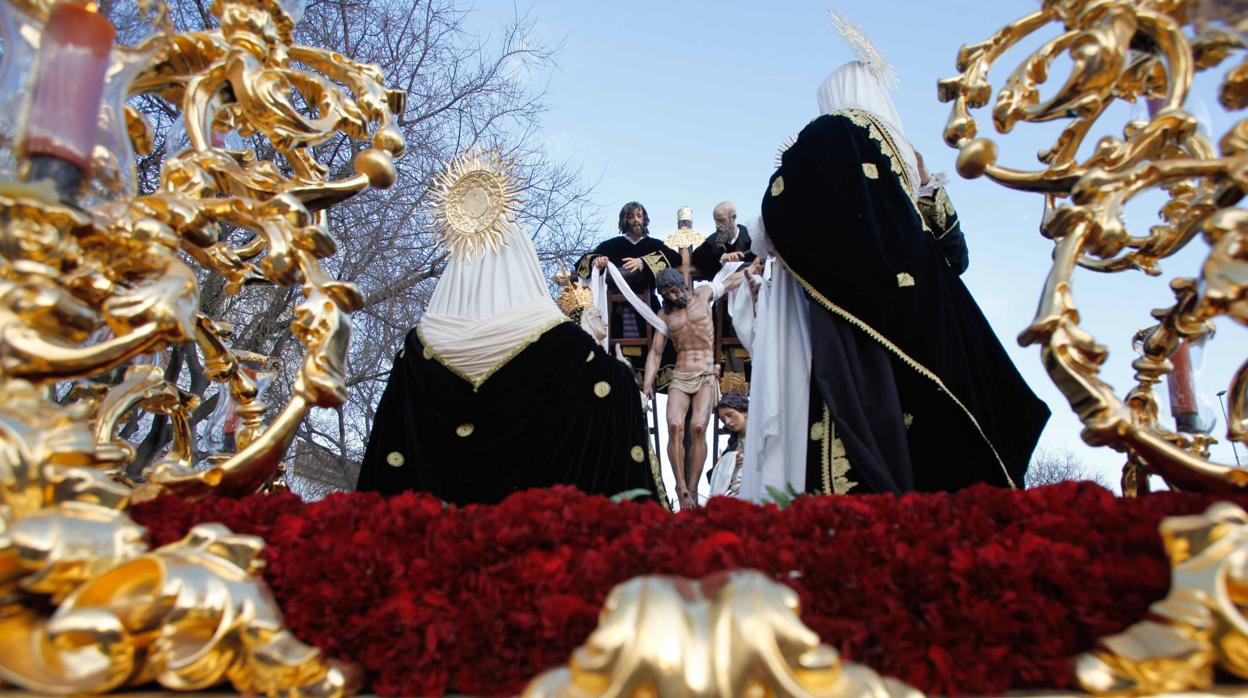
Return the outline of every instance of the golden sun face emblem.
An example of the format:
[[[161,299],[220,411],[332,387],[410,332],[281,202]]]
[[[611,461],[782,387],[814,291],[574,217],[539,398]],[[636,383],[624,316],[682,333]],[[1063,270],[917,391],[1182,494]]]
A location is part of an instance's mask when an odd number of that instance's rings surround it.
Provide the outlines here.
[[[469,259],[487,250],[494,251],[505,245],[508,225],[518,209],[521,180],[512,173],[514,162],[504,160],[498,151],[471,150],[458,156],[449,162],[435,180],[433,188],[435,224],[440,233],[440,242],[447,244],[453,257]]]

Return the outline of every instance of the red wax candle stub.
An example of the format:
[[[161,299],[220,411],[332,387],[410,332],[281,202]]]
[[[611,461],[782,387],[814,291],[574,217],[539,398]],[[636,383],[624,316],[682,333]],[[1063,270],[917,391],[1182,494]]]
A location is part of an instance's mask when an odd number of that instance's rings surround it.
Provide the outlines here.
[[[1189,346],[1187,342],[1183,342],[1179,349],[1170,357],[1173,368],[1168,378],[1169,395],[1172,415],[1177,416],[1182,415],[1195,414],[1197,410],[1193,370]]]
[[[23,140],[23,151],[26,156],[49,155],[65,160],[86,173],[90,173],[93,150],[97,140],[99,114],[106,72],[115,31],[107,19],[93,10],[95,4],[85,7],[68,1],[54,5],[42,36],[30,105]]]

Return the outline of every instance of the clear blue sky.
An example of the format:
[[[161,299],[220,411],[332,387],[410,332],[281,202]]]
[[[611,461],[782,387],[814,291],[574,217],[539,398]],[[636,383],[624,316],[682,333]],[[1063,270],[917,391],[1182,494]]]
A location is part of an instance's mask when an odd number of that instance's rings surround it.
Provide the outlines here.
[[[955,154],[940,137],[949,108],[936,100],[936,80],[953,75],[955,56],[961,44],[985,40],[1001,26],[1038,8],[1035,0],[998,0],[994,2],[893,0],[673,1],[586,2],[582,0],[535,0],[517,5],[505,0],[479,0],[469,22],[484,35],[518,11],[536,16],[535,39],[563,42],[556,72],[531,78],[548,83],[556,106],[546,118],[542,136],[553,154],[582,165],[587,176],[597,182],[595,200],[602,206],[603,238],[612,235],[618,208],[636,198],[648,207],[656,236],[672,232],[678,207],[692,206],[698,231],[711,231],[710,209],[724,198],[735,201],[747,226],[756,217],[778,146],[817,115],[815,89],[830,71],[852,57],[825,17],[830,6],[849,16],[884,50],[903,81],[894,96],[908,137],[925,156],[931,169],[951,172],[950,190],[970,246],[971,266],[964,278],[1023,374],[1055,413],[1041,441],[1044,447],[1066,447],[1116,483],[1123,458],[1110,450],[1085,447],[1079,437],[1079,422],[1041,367],[1038,348],[1020,348],[1015,338],[1032,317],[1048,267],[1052,245],[1037,233],[1042,203],[1039,196],[1010,191],[984,180],[965,181],[951,171]],[[1148,310],[1173,303],[1164,279],[1147,279],[1141,274],[1106,276],[1080,271],[1074,291],[1087,328],[1112,350],[1106,374],[1121,394],[1131,386],[1131,333],[1149,324]],[[1224,324],[1206,357],[1205,395],[1224,430],[1215,392],[1226,387],[1244,343],[1243,329]],[[1035,152],[1051,144],[1056,128],[1024,125],[999,140],[1003,162],[1032,168]],[[1213,98],[1216,80],[1198,80],[1199,105],[1192,110],[1209,121],[1215,139],[1233,123]],[[1165,271],[1195,274],[1205,249],[1200,247],[1170,261]],[[1156,222],[1156,198],[1127,210],[1136,231]],[[1014,51],[992,73],[995,88],[1026,54]],[[1119,134],[1132,108],[1123,104],[1100,132]],[[1216,457],[1233,462],[1228,444],[1214,446]],[[981,132],[992,131],[987,110],[980,110]],[[1061,65],[1054,70],[1054,80],[1065,80]]]

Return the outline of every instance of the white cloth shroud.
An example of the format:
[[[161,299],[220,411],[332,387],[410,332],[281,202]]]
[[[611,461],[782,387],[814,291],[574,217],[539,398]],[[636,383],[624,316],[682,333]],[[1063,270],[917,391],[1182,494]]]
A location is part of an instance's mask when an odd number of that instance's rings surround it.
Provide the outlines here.
[[[487,251],[470,259],[453,257],[438,282],[428,308],[419,325],[421,339],[442,360],[475,382],[483,379],[521,346],[532,342],[538,333],[566,319],[551,297],[531,240],[516,224],[509,223],[502,248],[494,252]]]
[[[665,322],[656,314],[650,306],[633,292],[614,263],[608,262],[607,269],[620,292],[631,306],[657,331],[668,337],[669,332]],[[744,283],[729,294],[729,313],[740,337],[741,331],[738,321],[737,313],[741,313],[743,322],[752,328],[753,320],[753,299],[749,288]],[[608,288],[605,275],[595,266],[591,273],[590,286],[595,306],[609,328]],[[712,287],[714,300],[718,300],[724,293],[723,281],[741,266],[741,261],[725,264],[711,282],[695,282],[695,287],[708,284]],[[601,342],[606,349],[609,340],[605,337]]]
[[[807,299],[798,281],[774,260],[769,259],[757,300],[757,316],[751,326],[749,349],[752,360],[749,437],[746,441],[742,471],[740,497],[749,501],[760,502],[770,499],[769,487],[784,492],[790,485],[798,492],[805,490],[805,481],[811,354]]]

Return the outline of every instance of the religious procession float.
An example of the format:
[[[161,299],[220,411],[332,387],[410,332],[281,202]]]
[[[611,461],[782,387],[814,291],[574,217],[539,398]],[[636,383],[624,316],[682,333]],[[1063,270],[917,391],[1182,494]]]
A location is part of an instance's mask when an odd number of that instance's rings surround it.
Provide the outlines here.
[[[326,270],[338,249],[327,225],[332,208],[395,181],[406,95],[376,68],[293,39],[303,8],[296,0],[213,0],[214,31],[176,33],[163,4],[136,2],[125,17],[76,0],[2,0],[0,279],[0,692],[19,696],[214,691],[271,696],[710,696],[1132,695],[1248,690],[1248,471],[1210,460],[1217,439],[1248,443],[1248,363],[1232,378],[1225,435],[1169,427],[1155,394],[1220,317],[1248,323],[1248,119],[1211,141],[1187,107],[1196,73],[1222,71],[1217,98],[1231,112],[1248,106],[1242,3],[1187,0],[1052,0],[949,59],[958,73],[937,86],[951,111],[944,134],[964,178],[985,177],[1047,207],[1042,231],[1054,250],[1038,310],[1021,332],[1084,425],[1082,439],[1123,454],[1123,497],[1088,482],[1023,490],[1002,434],[1044,416],[1020,409],[992,428],[948,372],[923,359],[900,329],[834,298],[788,246],[784,228],[818,168],[803,145],[840,129],[865,156],[851,166],[864,185],[918,190],[886,116],[849,108],[813,123],[783,156],[763,204],[776,256],[771,273],[739,257],[706,287],[686,288],[698,241],[682,223],[671,255],[638,252],[630,269],[585,257],[583,286],[567,273],[556,305],[528,239],[511,218],[520,187],[503,153],[475,149],[448,163],[431,201],[450,261],[423,319],[399,348],[356,491],[305,503],[281,483],[290,443],[312,408],[341,406],[358,288]],[[824,408],[802,414],[797,486],[762,505],[727,496],[671,512],[648,402],[665,385],[697,397],[710,382],[702,367],[661,358],[694,322],[679,303],[751,293],[755,273],[786,274],[836,327],[854,326],[906,374],[899,390],[928,390],[948,440],[939,456],[950,473],[968,473],[951,491],[838,495],[870,472],[850,469],[818,364],[800,379]],[[1204,257],[1194,275],[1173,277],[1174,305],[1153,311],[1133,340],[1135,385],[1119,394],[1100,375],[1110,349],[1081,326],[1073,273],[1160,274],[1163,260],[1197,248]],[[277,289],[299,299],[288,329],[302,356],[285,404],[265,404],[259,357],[233,347],[230,326],[205,308],[208,287],[225,298]],[[999,135],[1026,121],[1065,124],[1037,170],[1006,168],[975,111],[987,107]],[[153,129],[133,103],[149,95],[175,106],[187,146],[153,155]],[[232,406],[228,443],[204,457],[190,426],[206,394]],[[141,473],[127,423],[159,418],[172,436]],[[1043,30],[1055,34],[994,88],[987,74],[1007,50]],[[1120,135],[1084,142],[1117,101],[1149,103],[1148,117],[1122,124]],[[1120,211],[1144,194],[1162,197],[1161,222],[1144,232],[1128,230]],[[914,266],[873,298],[920,288],[932,298],[947,270]],[[740,341],[715,335],[716,356],[750,345],[756,387],[767,351],[733,315]],[[627,271],[663,281],[663,307],[631,298]],[[328,169],[318,147],[338,137],[351,145],[352,167]],[[210,386],[184,385],[166,353],[199,362]],[[635,342],[623,342],[606,295],[631,308]],[[136,186],[135,161],[160,156],[158,183]],[[936,231],[953,230],[952,208],[935,195]],[[507,293],[464,295],[487,278]],[[1059,57],[1070,74],[1049,76]]]

